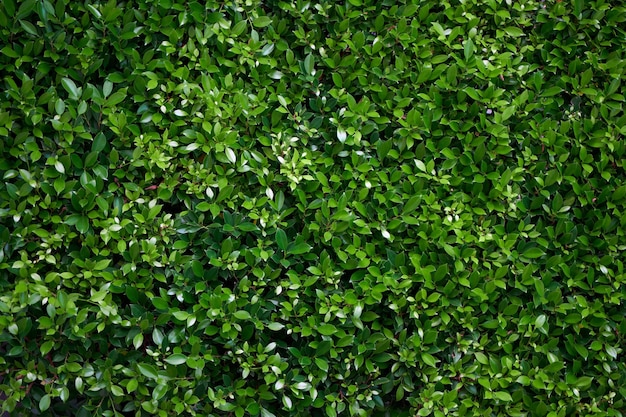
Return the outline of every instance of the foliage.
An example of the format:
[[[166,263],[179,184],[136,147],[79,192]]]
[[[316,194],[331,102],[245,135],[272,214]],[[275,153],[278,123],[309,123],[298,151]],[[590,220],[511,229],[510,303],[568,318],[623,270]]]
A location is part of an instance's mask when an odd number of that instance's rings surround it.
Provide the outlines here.
[[[0,6],[0,175],[0,391],[7,396],[0,409],[13,415],[144,416],[398,415],[619,416],[626,414],[625,311],[626,185],[624,181],[626,118],[621,83],[624,71],[626,9],[621,1],[542,1],[290,0],[79,2],[65,0],[4,0]]]

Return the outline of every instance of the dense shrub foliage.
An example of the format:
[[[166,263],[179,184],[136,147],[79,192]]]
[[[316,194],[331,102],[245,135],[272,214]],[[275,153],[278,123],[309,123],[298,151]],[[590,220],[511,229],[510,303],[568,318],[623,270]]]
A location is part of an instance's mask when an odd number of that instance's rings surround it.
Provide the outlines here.
[[[624,180],[626,119],[621,80],[625,73],[626,10],[622,1],[447,0],[135,1],[3,0],[0,5],[0,344],[0,410],[16,415],[139,416],[147,415],[254,416],[318,415],[381,416],[621,416],[626,414],[625,315],[626,184]]]

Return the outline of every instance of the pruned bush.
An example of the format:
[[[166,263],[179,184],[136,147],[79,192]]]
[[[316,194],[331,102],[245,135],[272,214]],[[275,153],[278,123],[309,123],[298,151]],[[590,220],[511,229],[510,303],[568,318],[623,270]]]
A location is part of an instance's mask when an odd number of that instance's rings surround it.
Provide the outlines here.
[[[623,90],[626,9],[621,1],[454,1],[364,0],[187,2],[182,0],[85,2],[62,0],[3,0],[0,5],[0,378],[0,410],[11,415],[106,416],[178,415],[221,416],[349,415],[354,416],[622,416],[626,413],[625,314],[626,185],[624,178],[626,120]]]

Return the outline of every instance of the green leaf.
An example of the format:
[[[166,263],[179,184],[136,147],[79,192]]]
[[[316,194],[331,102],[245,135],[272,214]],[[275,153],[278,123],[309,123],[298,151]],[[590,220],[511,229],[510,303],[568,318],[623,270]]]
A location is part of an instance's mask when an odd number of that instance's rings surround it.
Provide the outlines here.
[[[42,396],[39,402],[39,410],[43,412],[44,411],[45,411],[49,408],[51,403],[51,399],[49,395],[48,394],[44,394],[46,395]]]
[[[315,358],[315,362],[316,364],[322,371],[327,372],[328,372],[329,368],[329,365],[327,361],[321,358]]]
[[[246,29],[247,24],[245,20],[242,20],[235,24],[231,30],[232,35],[236,37],[242,34]]]
[[[273,51],[275,47],[276,46],[272,43],[269,43],[262,48],[261,53],[262,56],[266,56],[270,55]],[[277,78],[280,79],[281,77]]]
[[[466,62],[469,62],[473,55],[474,54],[475,48],[473,41],[471,39],[467,39],[464,44],[464,57]]]
[[[88,216],[80,216],[76,224],[76,227],[79,232],[83,234],[87,233],[89,230],[90,225]]]
[[[152,303],[157,310],[168,311],[169,307],[168,303],[163,299],[159,297],[154,297],[150,299]]]
[[[92,151],[94,152],[98,152],[103,151],[107,143],[107,140],[105,136],[105,135],[101,132],[96,135],[96,136],[92,145]]]
[[[431,23],[431,24],[435,32],[438,36],[445,36],[444,34],[444,30],[440,23],[439,23],[435,21]]]
[[[339,141],[339,142],[343,143],[346,141],[347,137],[347,133],[345,129],[340,126],[337,129],[337,137]]]
[[[323,324],[319,326],[318,325],[317,330],[320,334],[328,336],[333,335],[337,332],[337,330],[335,326],[330,324]]]
[[[304,242],[293,245],[290,249],[288,249],[287,253],[291,255],[296,255],[308,253],[312,248],[313,247],[308,244]]]
[[[619,186],[621,187],[616,188],[612,195],[611,200],[614,202],[618,202],[622,200],[623,200],[626,195],[626,185]]]
[[[138,333],[138,334],[134,336],[133,341],[133,345],[135,349],[139,349],[142,345],[144,340],[144,337],[142,333]]]
[[[402,214],[409,214],[415,211],[419,205],[422,199],[421,196],[413,196],[406,202],[403,208]]]
[[[117,105],[121,103],[126,99],[127,95],[127,89],[125,88],[120,90],[119,90],[114,93],[105,101],[104,106],[107,107],[112,107]]]
[[[509,36],[518,37],[522,36],[525,34],[524,33],[520,28],[514,27],[508,27],[504,28],[504,30]]]
[[[511,396],[508,392],[502,391],[497,391],[493,393],[493,396],[497,399],[502,401],[509,402],[513,401],[513,400]]]
[[[315,61],[313,56],[312,54],[308,54],[305,58],[304,63],[305,74],[308,75],[312,75],[314,71],[314,65]]]
[[[526,258],[533,259],[538,258],[544,255],[545,255],[545,251],[544,251],[540,248],[536,247],[532,247],[525,250],[522,255]]]
[[[185,355],[178,353],[171,355],[165,359],[165,362],[172,365],[180,365],[186,363],[187,359]]]
[[[71,98],[75,99],[79,99],[80,93],[74,81],[66,77],[63,77],[61,81],[63,88],[69,93]]]
[[[205,212],[211,209],[211,203],[207,202],[201,202],[195,206],[196,210],[200,211],[201,212]]]
[[[421,355],[422,361],[427,365],[432,367],[436,367],[437,359],[432,355],[428,353],[424,352]]]
[[[278,331],[283,329],[285,327],[284,325],[280,323],[273,322],[267,325],[267,326],[270,330],[274,331]]]
[[[61,162],[57,160],[54,165],[56,170],[60,173],[63,174],[65,173],[65,167],[62,162]]]
[[[253,20],[253,25],[258,28],[262,28],[268,26],[272,23],[272,19],[267,16],[259,16]]]
[[[137,365],[140,372],[140,373],[149,378],[155,380],[158,378],[158,374],[157,370],[153,365],[142,363],[138,363]]]
[[[558,94],[562,92],[563,90],[561,87],[557,86],[553,86],[546,89],[545,89],[541,92],[541,96],[544,97],[550,97]]]
[[[152,393],[152,397],[154,401],[158,401],[164,397],[168,390],[168,386],[165,384],[158,384],[154,389]]]
[[[236,156],[235,152],[230,148],[226,147],[225,152],[227,158],[230,163],[235,164],[237,159]]]
[[[117,385],[111,385],[110,390],[113,395],[117,397],[120,397],[124,395],[124,393],[121,387]]]
[[[30,34],[35,36],[39,36],[39,34],[36,27],[31,23],[27,21],[21,20],[20,19],[20,24],[25,31]]]
[[[197,277],[202,277],[204,274],[204,266],[201,262],[197,260],[193,260],[191,264],[193,274]]]
[[[126,384],[126,389],[129,394],[135,391],[138,387],[139,386],[138,381],[136,378],[133,378],[129,380],[127,386]]]
[[[247,320],[251,319],[251,316],[249,312],[244,310],[239,310],[235,312],[234,311],[233,316],[236,318],[240,320]]]
[[[288,239],[286,233],[281,229],[277,229],[276,232],[276,241],[279,248],[283,251],[287,250],[288,244]]]

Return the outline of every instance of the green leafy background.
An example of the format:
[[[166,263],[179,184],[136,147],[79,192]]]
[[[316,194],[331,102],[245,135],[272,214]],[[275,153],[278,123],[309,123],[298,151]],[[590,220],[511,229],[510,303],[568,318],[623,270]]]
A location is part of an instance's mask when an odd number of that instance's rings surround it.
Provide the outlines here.
[[[0,410],[15,415],[140,416],[144,415],[259,416],[309,415],[472,416],[623,416],[626,412],[625,311],[626,185],[624,181],[626,119],[621,81],[626,67],[626,9],[621,1],[480,1],[353,0],[343,1],[134,1],[4,0],[0,7],[0,328]]]

